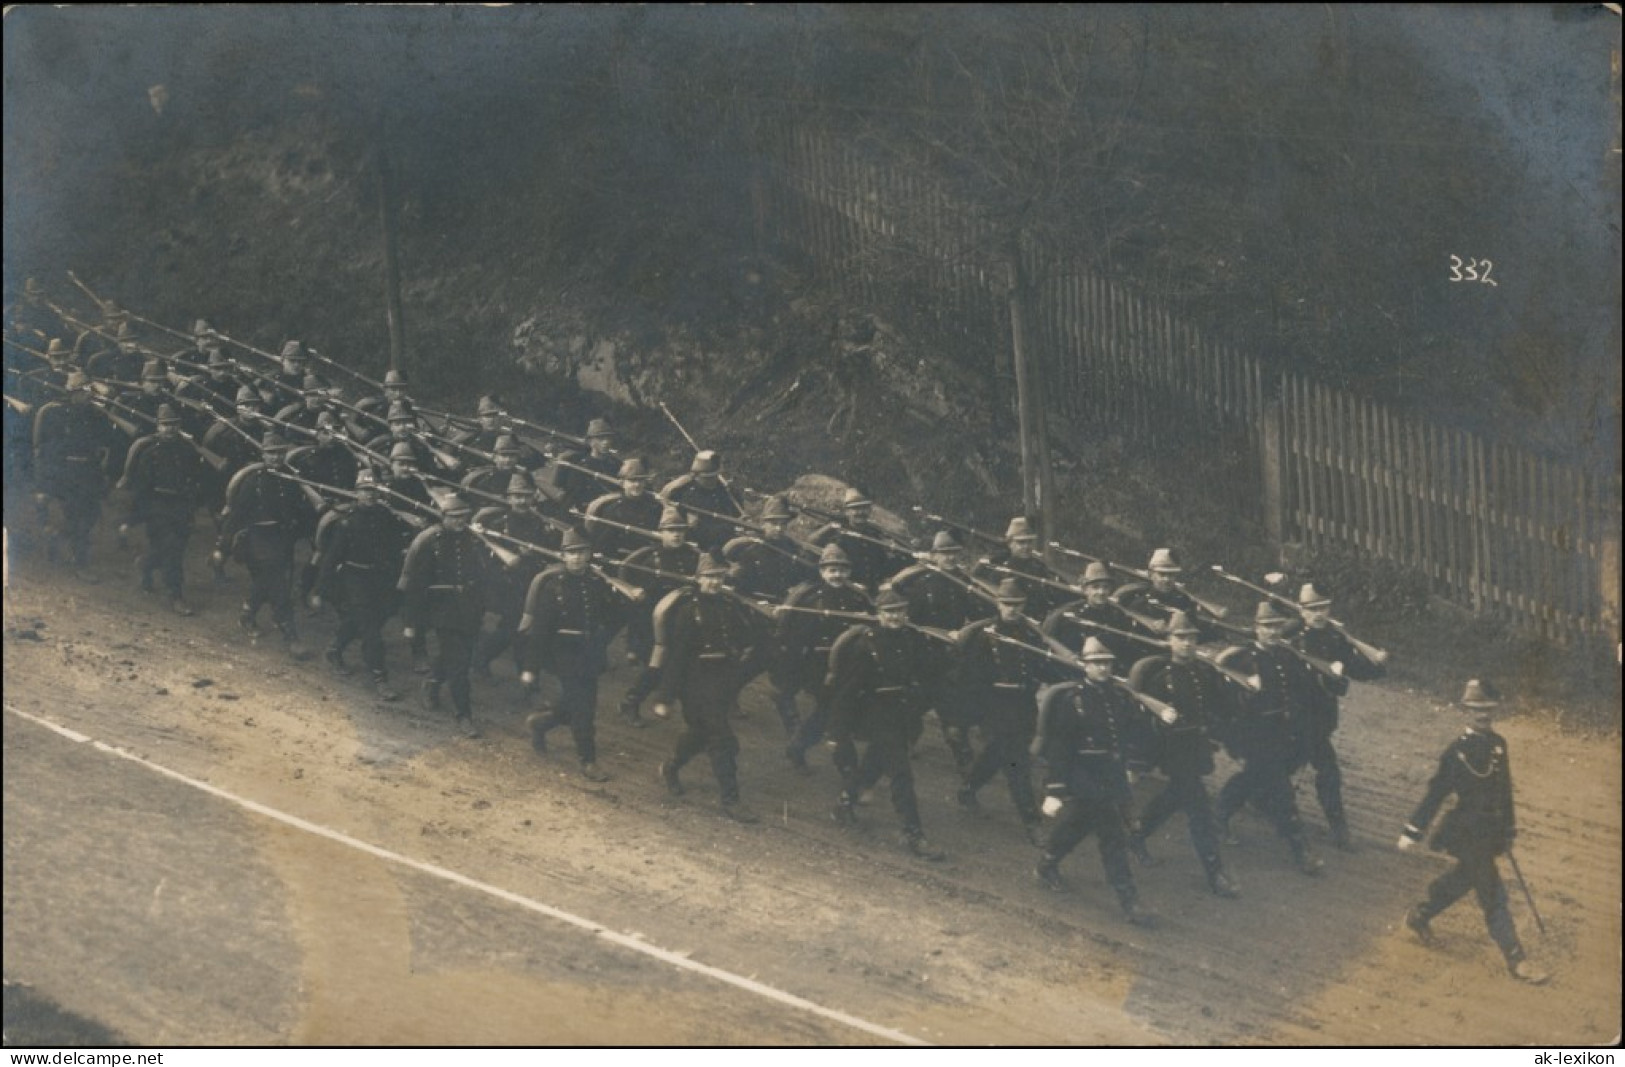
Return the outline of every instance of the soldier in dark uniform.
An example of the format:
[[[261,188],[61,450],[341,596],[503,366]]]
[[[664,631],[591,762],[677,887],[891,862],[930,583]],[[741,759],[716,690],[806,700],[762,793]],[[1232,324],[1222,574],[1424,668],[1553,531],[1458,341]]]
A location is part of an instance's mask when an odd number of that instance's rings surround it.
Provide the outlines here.
[[[307,656],[297,637],[291,588],[295,543],[313,533],[316,509],[321,502],[313,491],[281,476],[286,472],[287,441],[275,431],[268,431],[262,445],[263,462],[249,465],[235,475],[228,487],[219,540],[213,557],[220,564],[229,556],[244,564],[249,571],[251,586],[239,616],[239,626],[257,643],[259,632],[257,617],[260,607],[268,604],[289,656],[299,660]]]
[[[208,352],[211,347],[218,347],[220,343],[218,334],[205,319],[200,318],[194,321],[192,332],[192,344],[176,351],[168,357],[171,364],[184,372],[191,372],[206,367]]]
[[[981,560],[973,570],[973,575],[986,584],[995,585],[1007,577],[1016,577],[1027,597],[1026,612],[1036,619],[1043,619],[1060,604],[1076,597],[1055,586],[1065,584],[1063,578],[1044,561],[1038,543],[1038,537],[1028,519],[1018,516],[1011,520],[1005,533],[1006,548]]]
[[[1306,715],[1321,689],[1314,671],[1287,642],[1286,631],[1290,622],[1270,601],[1264,600],[1256,608],[1254,645],[1226,654],[1221,663],[1258,680],[1258,692],[1243,695],[1235,722],[1224,739],[1230,754],[1244,764],[1221,788],[1216,813],[1222,836],[1229,837],[1229,821],[1248,801],[1270,820],[1279,835],[1287,842],[1298,868],[1306,875],[1320,875],[1324,863],[1312,853],[1306,840],[1291,778],[1300,763]]]
[[[217,421],[230,418],[235,413],[235,400],[242,383],[233,376],[231,364],[219,347],[213,347],[208,350],[203,368],[193,368],[174,386],[173,397],[183,406],[182,429],[201,442]]]
[[[1047,688],[1040,708],[1032,753],[1042,759],[1045,768],[1043,813],[1055,818],[1035,873],[1046,888],[1063,889],[1059,863],[1091,832],[1096,835],[1105,873],[1128,920],[1138,925],[1153,925],[1154,917],[1140,907],[1128,856],[1126,812],[1131,802],[1122,741],[1139,709],[1132,699],[1112,681],[1113,654],[1093,636],[1082,645],[1085,679]]]
[[[818,612],[871,613],[873,604],[868,594],[851,582],[851,562],[837,544],[825,547],[819,561],[819,579],[793,588],[779,612],[777,659],[770,674],[775,704],[789,738],[785,757],[798,769],[806,769],[806,751],[822,739],[829,713],[828,656],[836,640],[849,626],[851,620],[836,615],[824,616]],[[805,689],[814,697],[814,712],[802,723],[796,707],[796,695]]]
[[[632,725],[640,728],[645,725],[640,716],[640,706],[659,682],[659,667],[651,662],[650,655],[654,647],[652,611],[667,594],[686,584],[687,576],[693,574],[700,557],[698,550],[684,542],[690,528],[681,511],[674,507],[666,507],[658,522],[659,543],[642,548],[628,556],[621,569],[622,580],[644,591],[641,603],[628,616],[625,639],[629,658],[642,665],[638,678],[625,694],[619,708],[621,715]]]
[[[459,494],[448,493],[441,502],[442,522],[419,533],[407,550],[398,585],[401,594],[405,636],[410,640],[429,627],[436,633],[436,653],[429,676],[422,684],[422,699],[427,711],[439,710],[442,688],[449,690],[458,726],[464,737],[480,737],[472,712],[470,670],[475,641],[479,636],[485,610],[484,594],[490,583],[490,570],[497,565],[485,543],[468,527],[474,510]]]
[[[308,357],[302,342],[294,340],[284,342],[280,352],[281,365],[279,371],[262,379],[261,385],[267,411],[279,412],[290,405],[299,403],[303,396],[303,388],[308,366]]]
[[[1347,694],[1350,680],[1366,682],[1382,677],[1385,671],[1381,658],[1367,658],[1341,630],[1330,624],[1332,601],[1308,583],[1301,587],[1298,603],[1305,624],[1296,641],[1304,653],[1331,665],[1334,675],[1318,674],[1321,690],[1306,716],[1303,759],[1314,769],[1316,793],[1336,847],[1347,852],[1353,847],[1342,797],[1340,765],[1331,740],[1339,721],[1339,698]]]
[[[81,334],[76,347],[79,365],[83,367],[89,376],[97,380],[128,382],[135,381],[140,374],[145,361],[125,312],[115,311],[109,323],[112,339],[108,340],[104,332]]]
[[[1089,563],[1081,579],[1086,597],[1062,604],[1051,612],[1042,625],[1044,632],[1069,648],[1079,647],[1087,636],[1095,636],[1113,652],[1120,662],[1133,663],[1148,654],[1158,639],[1150,629],[1125,611],[1111,599],[1114,584],[1109,569],[1100,561]],[[1147,641],[1137,641],[1121,634],[1137,634]],[[1087,624],[1097,624],[1122,633],[1115,633]]]
[[[475,494],[487,495],[494,494],[501,495],[505,494],[514,474],[525,469],[518,463],[523,448],[512,434],[503,434],[496,439],[492,453],[492,464],[473,468],[462,479],[461,486]]]
[[[908,625],[908,601],[889,589],[877,599],[878,625],[862,624],[850,627],[836,641],[829,656],[830,731],[836,743],[836,765],[842,776],[842,789],[833,813],[838,824],[855,826],[857,799],[883,777],[890,778],[892,805],[902,823],[904,848],[917,857],[938,862],[946,857],[925,838],[915,791],[910,748],[919,731],[919,719],[925,709],[927,683],[936,662],[926,643],[931,639]],[[857,742],[866,742],[861,757],[856,752]]]
[[[355,406],[358,412],[368,418],[373,434],[388,429],[388,412],[398,403],[410,403],[407,380],[399,370],[391,369],[386,372],[381,387],[381,393],[359,400]]]
[[[347,491],[353,489],[360,464],[350,446],[343,423],[330,411],[319,412],[312,428],[312,443],[292,449],[288,458],[289,467],[301,477],[319,484]]]
[[[187,617],[195,613],[183,598],[185,553],[192,529],[194,515],[203,494],[206,467],[194,444],[181,435],[181,419],[173,407],[162,404],[157,415],[157,432],[132,446],[126,477],[131,496],[128,525],[145,524],[148,547],[141,559],[141,588],[150,593],[155,569],[162,575],[174,612]]]
[[[788,536],[787,527],[793,517],[783,496],[776,494],[768,497],[758,518],[761,528],[759,534],[744,534],[725,543],[720,553],[733,572],[732,586],[741,595],[767,602],[781,602],[795,585],[814,580],[817,575],[808,551],[801,543]]]
[[[383,502],[372,470],[359,471],[355,484],[356,502],[340,509],[323,544],[312,602],[318,609],[324,600],[333,605],[340,620],[325,659],[340,674],[350,673],[343,656],[352,641],[360,640],[362,657],[378,697],[392,703],[401,695],[389,686],[382,629],[388,618],[395,612],[398,600],[397,584],[405,551],[413,533],[412,526]]]
[[[382,481],[386,498],[390,498],[394,504],[405,504],[409,509],[421,512],[433,506],[433,497],[428,488],[428,484],[419,472],[418,453],[410,441],[395,441],[387,453],[390,467]]]
[[[477,426],[456,431],[448,438],[455,443],[469,449],[486,454],[494,453],[498,443],[503,437],[512,437],[513,433],[502,407],[493,397],[486,395],[479,398],[476,410]]]
[[[979,711],[978,722],[985,742],[966,772],[955,799],[962,808],[976,810],[978,790],[999,773],[1005,776],[1012,802],[1030,838],[1037,838],[1041,821],[1031,782],[1030,750],[1036,723],[1037,694],[1042,686],[1059,680],[1059,673],[1044,653],[1045,643],[1039,627],[1022,613],[1027,600],[1019,579],[1007,578],[1000,582],[996,594],[999,615],[970,624],[959,634],[960,664],[958,679],[966,703]]]
[[[423,437],[418,416],[409,404],[402,402],[393,406],[388,413],[389,430],[371,439],[365,446],[369,452],[393,456],[398,446],[405,445],[411,449],[415,466],[418,470],[438,476],[449,477],[452,472],[440,463],[435,450]]]
[[[741,510],[723,476],[721,457],[716,451],[706,450],[697,453],[691,464],[690,472],[672,480],[660,491],[659,496],[668,504],[693,509],[690,539],[702,552],[717,552],[733,537],[736,527],[725,519],[741,517]]]
[[[634,527],[656,534],[665,508],[660,499],[648,491],[650,476],[642,458],[630,458],[623,460],[618,470],[621,487],[620,491],[599,495],[585,509],[585,531],[592,540],[599,555],[608,560],[619,561],[648,545],[652,537],[643,537],[623,527]]]
[[[301,381],[299,398],[276,412],[275,417],[278,422],[283,423],[285,432],[292,428],[303,431],[306,438],[313,438],[319,417],[329,411],[328,384],[317,375],[307,373]]]
[[[1131,582],[1119,588],[1112,597],[1125,610],[1149,629],[1163,631],[1172,612],[1183,610],[1198,627],[1202,642],[1217,640],[1223,636],[1216,622],[1191,595],[1178,585],[1177,577],[1183,570],[1172,551],[1166,548],[1158,548],[1152,553],[1146,570],[1150,582]]]
[[[528,473],[516,468],[508,474],[509,481],[504,488],[506,505],[482,508],[474,515],[476,529],[496,532],[524,545],[499,539],[499,544],[519,554],[512,564],[493,573],[494,583],[488,594],[488,608],[498,616],[494,629],[481,635],[476,645],[473,664],[475,672],[482,677],[490,677],[490,664],[513,644],[524,612],[525,601],[531,583],[551,556],[542,554],[556,552],[561,546],[564,532],[570,525],[537,509],[537,489]]]
[[[680,587],[665,596],[655,610],[656,645],[653,662],[660,676],[654,706],[657,717],[666,718],[672,703],[679,704],[685,728],[677,740],[673,757],[660,766],[660,775],[670,794],[683,794],[680,773],[684,766],[703,751],[708,757],[720,791],[721,811],[736,821],[753,824],[760,819],[740,801],[737,765],[739,745],[729,722],[741,688],[748,677],[758,629],[752,622],[750,609],[722,590],[729,568],[713,556],[702,556],[694,572],[696,585]]]
[[[1199,630],[1184,612],[1176,612],[1169,620],[1169,655],[1141,657],[1130,674],[1130,684],[1136,689],[1176,708],[1178,719],[1160,730],[1156,764],[1167,777],[1167,785],[1143,806],[1137,830],[1130,836],[1129,847],[1144,863],[1152,862],[1145,841],[1174,814],[1184,812],[1191,841],[1214,894],[1230,899],[1239,895],[1239,888],[1224,869],[1211,800],[1204,778],[1215,770],[1213,755],[1220,745],[1217,739],[1236,715],[1237,684],[1196,654]]]
[[[831,544],[838,544],[852,561],[853,581],[871,593],[877,591],[882,581],[914,562],[912,554],[903,550],[887,532],[871,520],[873,502],[861,490],[850,488],[844,492],[841,521],[826,523],[812,535],[808,542],[820,549]]]
[[[1426,944],[1433,943],[1430,921],[1470,891],[1475,893],[1491,936],[1501,950],[1512,977],[1537,986],[1549,977],[1527,960],[1509,911],[1507,892],[1497,867],[1497,856],[1509,853],[1517,832],[1507,741],[1493,730],[1493,716],[1501,698],[1492,684],[1474,679],[1466,684],[1461,703],[1471,716],[1467,730],[1445,749],[1423,799],[1397,841],[1401,852],[1415,849],[1445,801],[1454,795],[1456,804],[1444,817],[1430,839],[1430,848],[1453,855],[1456,865],[1429,884],[1426,899],[1410,908],[1405,924]]]
[[[88,570],[91,538],[100,515],[106,476],[115,453],[122,456],[122,438],[107,417],[93,404],[89,378],[76,370],[66,378],[66,398],[46,404],[36,412],[33,436],[34,468],[41,499],[56,498],[62,510],[62,528],[47,532],[48,549],[54,559],[59,537],[66,544],[80,579],[93,584],[97,578]]]
[[[536,753],[546,755],[546,734],[556,726],[569,726],[584,777],[592,782],[608,781],[608,775],[597,766],[595,721],[599,679],[605,669],[607,648],[624,621],[622,595],[591,567],[592,547],[586,536],[573,529],[565,534],[562,548],[563,564],[543,571],[532,582],[520,628],[522,680],[527,686],[535,684],[537,670],[546,670],[557,678],[562,692],[552,713],[534,713],[526,719]],[[641,591],[628,590],[627,595],[641,597]]]
[[[614,448],[616,435],[606,419],[597,418],[590,421],[586,435],[588,447],[586,452],[576,451],[564,454],[555,473],[555,484],[563,494],[565,503],[572,509],[583,509],[599,496],[614,479],[621,465],[621,460]]]

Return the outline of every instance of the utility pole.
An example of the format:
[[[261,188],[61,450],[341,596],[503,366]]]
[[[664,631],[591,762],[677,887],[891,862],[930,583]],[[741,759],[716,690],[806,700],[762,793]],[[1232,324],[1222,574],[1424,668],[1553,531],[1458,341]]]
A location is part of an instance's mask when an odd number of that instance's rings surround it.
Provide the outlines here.
[[[1023,513],[1040,521],[1044,555],[1049,556],[1049,545],[1056,537],[1053,519],[1053,479],[1048,443],[1046,409],[1042,394],[1039,369],[1033,366],[1030,341],[1028,336],[1027,281],[1019,236],[1013,242],[1006,260],[1011,331],[1012,360],[1016,379],[1018,427],[1022,465]]]
[[[397,248],[392,175],[388,150],[387,120],[380,118],[376,157],[381,232],[383,245],[385,304],[390,344],[390,370],[403,371],[405,339],[404,322],[400,291],[400,274]]]

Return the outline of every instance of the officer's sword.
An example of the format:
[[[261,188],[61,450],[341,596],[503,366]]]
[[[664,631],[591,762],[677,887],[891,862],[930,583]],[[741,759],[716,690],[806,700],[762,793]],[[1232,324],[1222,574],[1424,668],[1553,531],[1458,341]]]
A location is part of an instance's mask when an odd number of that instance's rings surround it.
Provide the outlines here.
[[[1513,852],[1509,846],[1507,853],[1507,857],[1533,915],[1542,936],[1546,936],[1546,928],[1531,891]]]

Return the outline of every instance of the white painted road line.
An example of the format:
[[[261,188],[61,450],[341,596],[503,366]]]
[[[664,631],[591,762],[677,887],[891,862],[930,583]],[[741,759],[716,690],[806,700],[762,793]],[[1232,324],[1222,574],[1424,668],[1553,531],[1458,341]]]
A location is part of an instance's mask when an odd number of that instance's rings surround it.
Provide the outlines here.
[[[730,971],[700,963],[679,953],[658,947],[637,936],[615,932],[591,920],[439,866],[403,855],[219,788],[7,704],[4,710],[78,743],[84,743],[260,815],[388,861],[494,897],[580,929],[606,941],[679,968],[740,988],[763,998],[889,1041],[908,1046],[930,1046],[929,1042],[822,1005]]]

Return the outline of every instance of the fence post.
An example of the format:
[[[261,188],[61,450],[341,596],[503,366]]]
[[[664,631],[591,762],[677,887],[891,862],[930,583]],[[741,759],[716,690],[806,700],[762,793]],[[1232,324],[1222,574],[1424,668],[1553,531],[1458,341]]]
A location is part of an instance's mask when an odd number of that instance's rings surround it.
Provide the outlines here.
[[[1262,407],[1260,440],[1263,492],[1264,526],[1271,545],[1278,559],[1285,545],[1287,528],[1285,513],[1286,497],[1284,475],[1282,401],[1278,395],[1269,399]]]

